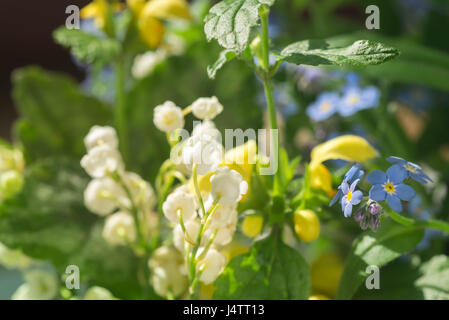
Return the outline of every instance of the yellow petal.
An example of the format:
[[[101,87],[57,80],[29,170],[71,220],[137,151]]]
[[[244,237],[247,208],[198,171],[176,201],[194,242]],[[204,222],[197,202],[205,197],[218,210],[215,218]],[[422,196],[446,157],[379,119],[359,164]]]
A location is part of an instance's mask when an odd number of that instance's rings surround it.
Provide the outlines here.
[[[309,168],[310,179],[310,183],[311,187],[315,189],[319,189],[324,191],[329,195],[327,196],[332,196],[334,192],[332,186],[332,180],[331,175],[329,171],[322,163],[317,166]]]
[[[308,300],[330,300],[329,298],[323,295],[314,295],[310,296]]]
[[[377,152],[364,138],[353,135],[345,135],[332,139],[317,146],[312,150],[310,168],[313,169],[324,161],[332,159],[340,159],[350,161],[363,162],[376,156]]]
[[[151,17],[161,19],[168,19],[179,18],[189,20],[191,20],[191,16],[189,11],[189,7],[187,1],[183,0],[150,0],[144,7],[141,15],[147,17],[145,18]]]
[[[143,18],[143,15],[140,16],[138,25],[141,38],[150,48],[157,48],[160,44],[165,31],[163,23],[157,19],[151,17]]]
[[[233,258],[236,256],[249,252],[249,247],[246,245],[242,243],[236,241],[232,241],[231,243],[223,248],[221,252],[226,256],[228,262]]]
[[[201,282],[199,288],[199,299],[202,300],[211,300],[216,289],[216,287],[213,283],[207,285]]]
[[[225,156],[224,165],[225,165],[239,172],[248,183],[248,180],[251,176],[256,159],[257,151],[257,145],[254,140],[250,140],[244,144],[230,150],[226,152]]]
[[[95,0],[90,3],[84,7],[80,10],[80,17],[84,19],[94,18],[100,15],[104,14],[106,4],[105,0]]]
[[[343,270],[343,263],[340,257],[332,253],[324,253],[317,258],[311,265],[311,270],[312,288],[314,292],[318,292],[327,296],[334,297],[337,291],[338,286]]]
[[[137,18],[138,17],[139,17],[145,5],[145,0],[128,0],[126,1],[128,6]]]
[[[264,220],[262,216],[251,215],[244,218],[242,225],[242,232],[248,237],[252,238],[257,236],[262,231],[263,225]]]
[[[294,228],[296,233],[301,240],[305,242],[309,242],[313,241],[317,239],[320,233],[320,224],[319,220],[317,216],[313,211],[309,210],[297,210],[294,214]]]

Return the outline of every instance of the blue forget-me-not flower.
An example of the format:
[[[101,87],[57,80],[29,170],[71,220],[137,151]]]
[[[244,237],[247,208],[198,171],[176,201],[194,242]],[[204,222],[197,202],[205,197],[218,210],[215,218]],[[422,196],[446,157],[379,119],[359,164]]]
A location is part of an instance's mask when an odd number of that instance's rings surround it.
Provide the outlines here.
[[[392,164],[396,164],[403,168],[406,172],[407,176],[408,176],[414,180],[424,184],[428,182],[432,182],[431,178],[423,172],[421,167],[418,165],[398,157],[392,156],[387,158],[387,161],[391,163]]]

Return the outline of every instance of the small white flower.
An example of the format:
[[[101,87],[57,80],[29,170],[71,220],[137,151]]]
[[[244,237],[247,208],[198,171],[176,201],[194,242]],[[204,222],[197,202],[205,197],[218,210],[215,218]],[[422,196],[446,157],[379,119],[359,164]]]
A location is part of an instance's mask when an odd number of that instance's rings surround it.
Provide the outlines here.
[[[194,196],[190,194],[183,191],[179,189],[177,189],[169,195],[163,204],[163,210],[164,214],[172,223],[177,224],[178,222],[178,211],[180,211],[184,223],[192,219],[196,216]]]
[[[84,299],[85,300],[116,300],[116,299],[110,291],[105,288],[97,286],[94,286],[89,288],[85,294]]]
[[[210,284],[215,281],[218,276],[222,273],[226,264],[226,260],[225,256],[216,250],[212,248],[208,250],[208,251],[203,259],[197,264],[197,268],[202,271],[200,277],[200,281],[206,284]],[[198,256],[200,256],[204,248],[200,248],[198,251]]]
[[[223,228],[233,221],[234,218],[237,214],[237,203],[233,203],[229,205],[224,205],[220,204],[214,213],[211,219],[210,226],[212,228]],[[208,211],[213,203],[213,198],[209,197],[205,204],[205,210]]]
[[[114,210],[118,208],[120,201],[126,200],[126,195],[120,186],[112,179],[108,177],[93,179],[88,185],[84,192],[84,202],[86,207],[92,212],[101,216],[105,216],[111,214]]]
[[[185,40],[181,37],[177,35],[173,34],[167,34],[165,37],[164,41],[161,45],[162,47],[167,53],[168,54],[176,56],[182,55],[185,52],[186,48],[186,44]]]
[[[136,237],[136,231],[134,221],[132,216],[126,212],[122,211],[113,214],[107,217],[105,223],[102,234],[104,239],[109,243],[113,245],[122,245],[131,242],[135,241]]]
[[[109,126],[93,126],[90,130],[88,134],[84,139],[84,143],[88,152],[94,147],[102,145],[106,145],[113,149],[118,149],[118,139],[117,134],[115,129]]]
[[[42,270],[33,270],[25,273],[25,283],[19,287],[13,295],[11,299],[14,300],[48,300],[53,299],[56,295],[58,291],[59,286],[57,277],[52,273]]]
[[[223,146],[207,134],[202,136],[192,136],[186,140],[182,150],[182,161],[191,171],[194,164],[197,164],[197,173],[200,175],[204,175],[217,169],[223,158]]]
[[[118,170],[123,170],[124,166],[121,156],[118,150],[112,148],[106,145],[101,145],[93,148],[83,157],[81,161],[81,165],[90,176],[94,178],[100,178],[105,176],[109,173]]]
[[[167,247],[159,247],[153,254],[148,263],[151,273],[150,281],[156,293],[162,297],[166,297],[169,291],[176,297],[177,297],[184,293],[188,285],[188,280],[183,271],[184,267],[184,262],[183,257],[177,250]]]
[[[212,218],[212,221],[210,225],[207,229],[204,234],[204,238],[208,241],[212,236],[216,229],[217,231],[213,242],[215,245],[219,245],[223,246],[229,244],[232,240],[236,230],[238,218],[237,209],[226,212],[226,218],[220,225],[214,224],[215,214]],[[218,212],[214,213],[217,214]]]
[[[156,66],[162,62],[167,56],[165,50],[157,50],[155,51],[149,51],[145,53],[136,56],[134,60],[131,72],[134,78],[141,79],[152,73]]]
[[[207,120],[205,120],[195,126],[192,132],[192,136],[202,136],[207,135],[211,137],[219,142],[221,142],[221,134],[219,130],[216,127],[213,121]]]
[[[200,224],[198,220],[194,219],[185,223],[186,235],[184,233],[180,224],[177,225],[174,230],[173,239],[175,247],[181,252],[183,253],[185,249],[185,240],[193,242],[194,245],[196,242],[200,227]]]
[[[140,177],[138,174],[130,172],[125,172],[123,178],[125,183],[129,189],[134,201],[135,205],[145,210],[151,210],[155,206],[156,202],[156,196],[154,191],[151,185]]]
[[[214,96],[209,98],[203,97],[196,100],[192,105],[192,113],[198,118],[204,120],[211,120],[215,118],[219,114],[223,111],[223,107],[218,100],[217,97]]]
[[[160,130],[166,132],[170,132],[177,129],[181,129],[184,125],[184,118],[182,109],[177,106],[171,101],[167,101],[163,104],[158,106],[154,109],[154,116],[153,121],[156,127]]]
[[[248,185],[246,181],[244,181],[240,173],[234,170],[230,170],[228,167],[224,166],[219,168],[215,174],[210,178],[211,184],[211,195],[213,199],[219,198],[219,203],[225,205],[229,205],[234,203],[240,201],[242,195],[246,193],[248,189]]]

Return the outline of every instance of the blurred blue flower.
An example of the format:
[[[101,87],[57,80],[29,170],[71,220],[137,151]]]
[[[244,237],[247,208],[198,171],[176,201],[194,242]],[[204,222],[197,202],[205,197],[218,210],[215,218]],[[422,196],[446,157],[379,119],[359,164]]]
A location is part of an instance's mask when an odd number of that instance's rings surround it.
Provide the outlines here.
[[[348,73],[345,75],[346,85],[348,87],[359,86],[360,81],[360,77],[358,74],[354,73]]]
[[[361,88],[357,86],[349,86],[344,89],[343,96],[340,101],[338,110],[341,115],[346,117],[352,115],[361,110],[366,109],[372,108],[378,105],[380,97],[380,92],[378,88],[371,86],[365,88]]]
[[[400,103],[410,108],[417,113],[422,112],[430,108],[433,104],[434,97],[429,89],[422,87],[416,86],[412,86],[398,93],[395,99]]]
[[[426,220],[430,219],[431,215],[431,210],[423,206],[422,199],[420,195],[416,195],[409,203],[408,208],[408,212],[413,216],[421,220]]]
[[[359,190],[355,190],[355,188],[360,180],[356,179],[349,187],[349,185],[346,180],[343,181],[341,185],[341,190],[343,194],[341,201],[342,210],[346,218],[351,216],[352,212],[352,207],[355,205],[359,204],[363,198],[363,193]]]
[[[421,167],[418,165],[411,162],[409,162],[401,158],[393,156],[388,157],[386,160],[392,164],[396,164],[402,167],[406,170],[407,176],[408,176],[414,180],[424,184],[428,182],[432,182],[431,178],[423,172]]]
[[[402,207],[401,200],[406,201],[410,201],[417,193],[409,186],[402,183],[407,176],[405,169],[396,164],[388,169],[386,173],[379,170],[373,170],[367,177],[368,182],[372,184],[369,194],[370,199],[377,201],[382,201],[386,200],[391,209],[397,212],[402,212]]]
[[[307,112],[308,116],[315,121],[322,121],[328,118],[336,112],[340,102],[340,98],[338,93],[332,92],[324,92],[318,96],[317,100],[308,107]]]
[[[343,195],[342,187],[344,183],[348,184],[352,184],[354,181],[359,180],[363,177],[364,173],[364,172],[361,168],[361,164],[357,163],[351,167],[345,175],[342,183],[338,188],[337,194],[334,196],[329,205],[330,206],[331,206],[339,200]]]

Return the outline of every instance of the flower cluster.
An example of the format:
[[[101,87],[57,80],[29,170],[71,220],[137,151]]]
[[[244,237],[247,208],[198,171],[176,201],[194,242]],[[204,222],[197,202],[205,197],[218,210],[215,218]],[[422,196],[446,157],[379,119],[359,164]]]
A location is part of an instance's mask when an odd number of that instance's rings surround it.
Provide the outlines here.
[[[179,143],[180,153],[178,168],[191,177],[184,184],[175,188],[167,197],[163,203],[162,208],[163,213],[173,227],[173,242],[176,249],[184,258],[184,270],[183,274],[187,274],[190,286],[190,294],[194,293],[199,281],[207,285],[213,282],[224,269],[226,262],[226,256],[219,250],[231,242],[236,230],[238,218],[237,204],[247,192],[248,184],[244,178],[247,174],[235,170],[230,166],[226,166],[226,160],[230,154],[224,154],[224,149],[220,141],[220,132],[216,129],[212,120],[223,111],[223,107],[215,96],[210,98],[200,98],[183,110],[170,101],[156,107],[154,111],[154,123],[161,130],[167,132],[169,136],[175,131],[183,127],[185,115],[192,112],[194,116],[204,121],[195,127],[190,137]],[[168,284],[164,279],[167,272],[162,269],[160,261],[155,260],[149,264],[154,270],[159,269],[152,277],[153,286],[164,295],[169,288],[176,297],[181,293],[179,283]],[[160,254],[166,256],[178,256],[167,248]],[[179,262],[172,267],[173,270],[179,268]]]
[[[156,226],[158,217],[153,211],[156,199],[152,186],[135,173],[125,171],[125,167],[120,153],[118,149],[118,140],[116,132],[112,127],[93,126],[84,141],[88,153],[81,159],[81,165],[89,175],[93,178],[84,191],[84,201],[87,208],[95,214],[106,217],[103,233],[105,240],[114,245],[133,244],[140,234],[147,234]],[[137,220],[142,221],[144,225],[137,224]]]
[[[388,157],[387,161],[393,164],[384,172],[380,170],[374,170],[365,178],[372,186],[369,191],[369,197],[364,197],[362,191],[356,189],[358,184],[364,175],[360,164],[354,165],[346,174],[336,194],[330,203],[332,205],[339,200],[345,217],[350,217],[354,206],[361,204],[361,209],[356,212],[355,220],[360,223],[362,229],[367,229],[368,225],[373,231],[377,230],[380,224],[380,217],[383,210],[378,202],[382,201],[386,201],[389,207],[396,212],[400,212],[404,209],[401,201],[410,201],[415,197],[416,193],[412,188],[404,183],[410,178],[421,183],[431,182],[431,179],[422,171],[421,167],[415,164],[398,157]]]
[[[344,117],[350,116],[362,110],[373,108],[379,104],[380,94],[379,89],[373,86],[363,87],[359,86],[358,81],[352,80],[348,80],[348,86],[343,87],[341,95],[339,92],[325,92],[320,94],[315,101],[308,107],[307,112],[308,116],[313,120],[319,122],[327,119],[334,114],[337,113]]]

